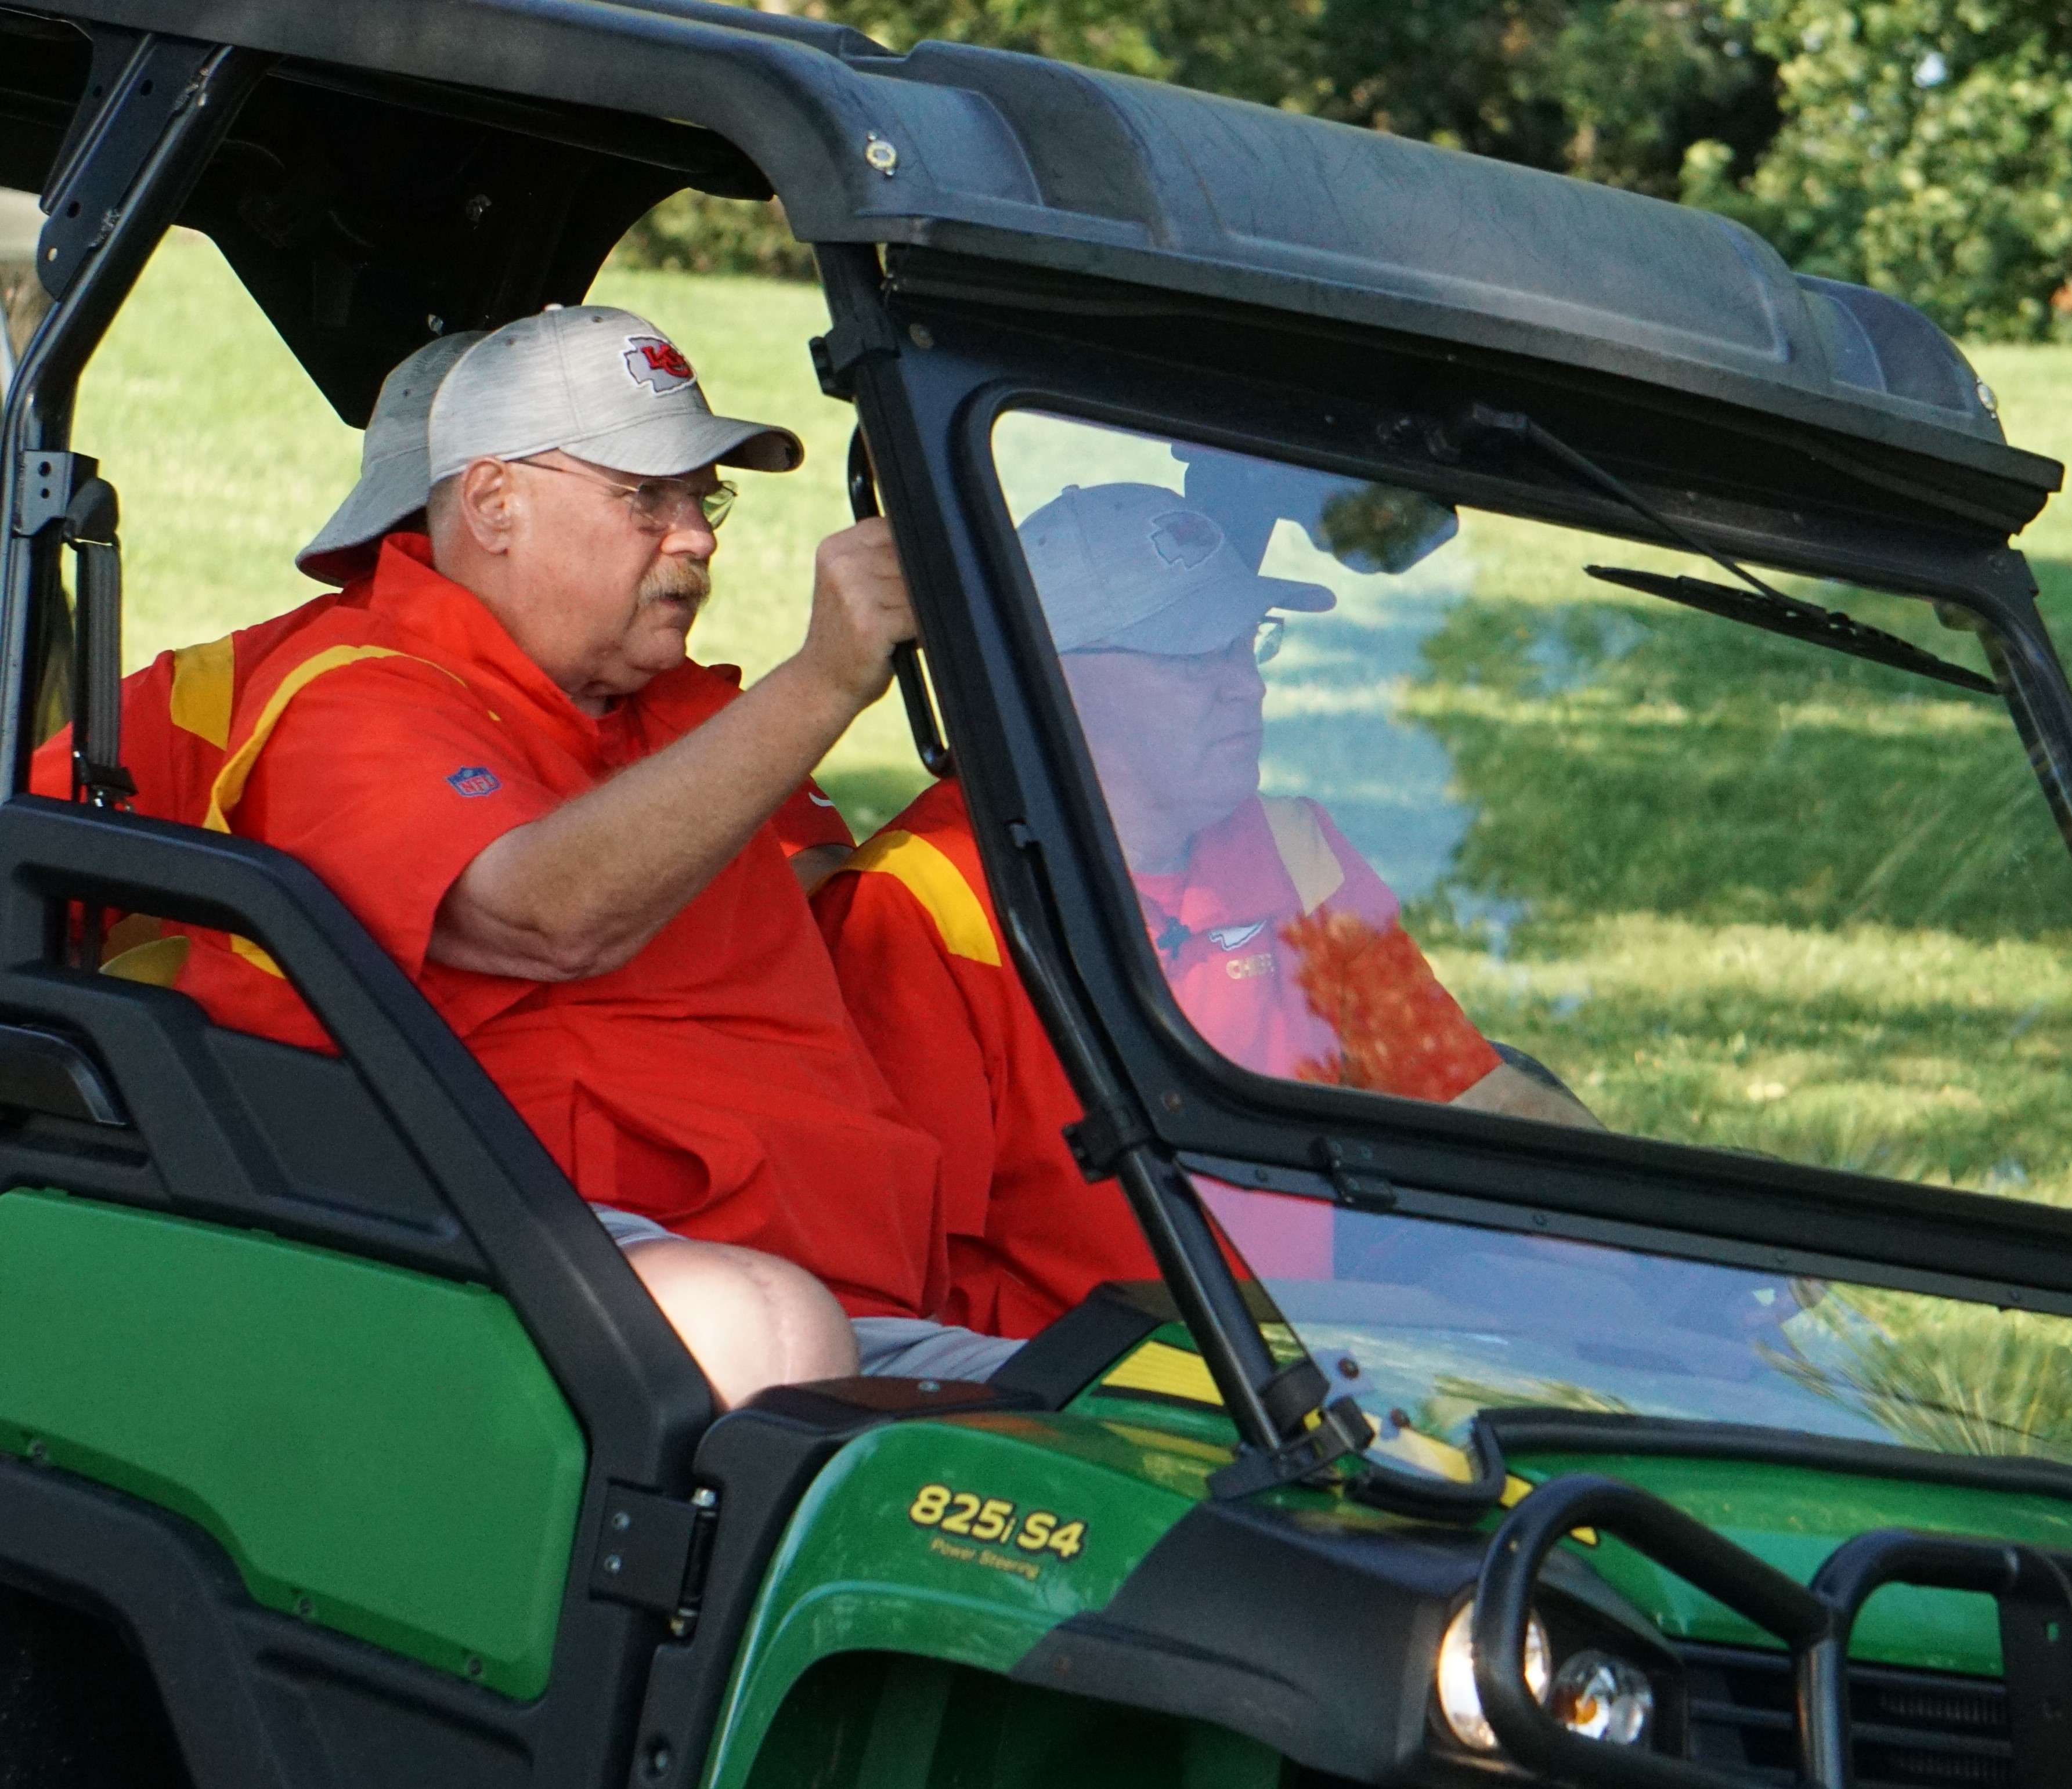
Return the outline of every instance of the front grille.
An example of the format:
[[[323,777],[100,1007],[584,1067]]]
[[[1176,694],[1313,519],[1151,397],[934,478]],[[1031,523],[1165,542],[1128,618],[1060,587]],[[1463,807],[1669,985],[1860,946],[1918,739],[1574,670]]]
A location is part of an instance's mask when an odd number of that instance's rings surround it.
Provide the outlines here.
[[[1996,1680],[1852,1664],[1849,1679],[1856,1783],[1860,1789],[2016,1789],[2003,1686]],[[1799,1774],[1790,1662],[1780,1654],[1694,1644],[1680,1649],[1686,1664],[1692,1757],[1700,1762],[1790,1780]]]

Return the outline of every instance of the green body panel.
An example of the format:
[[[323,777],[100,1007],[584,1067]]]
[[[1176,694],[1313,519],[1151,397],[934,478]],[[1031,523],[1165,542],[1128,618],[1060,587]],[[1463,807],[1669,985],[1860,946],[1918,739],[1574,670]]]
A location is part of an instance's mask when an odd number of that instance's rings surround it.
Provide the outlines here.
[[[2072,1549],[2072,1505],[2043,1496],[1838,1474],[1771,1463],[1682,1458],[1535,1455],[1512,1467],[1535,1480],[1569,1472],[1597,1472],[1618,1477],[1653,1492],[1803,1582],[1840,1542],[1870,1529],[1898,1527],[2018,1541],[2050,1549]],[[1984,1596],[1893,1586],[1880,1591],[1868,1602],[1852,1635],[1852,1656],[1919,1668],[1996,1676],[2001,1668],[1995,1605]],[[1715,1601],[1608,1537],[1598,1547],[1576,1549],[1598,1572],[1650,1613],[1671,1636],[1739,1644],[1776,1644]]]
[[[886,1650],[1007,1673],[1059,1621],[1104,1606],[1146,1551],[1206,1492],[1207,1475],[1229,1459],[1231,1451],[1134,1422],[1113,1426],[1072,1415],[998,1414],[893,1425],[859,1436],[829,1463],[804,1500],[779,1548],[745,1634],[705,1779],[715,1789],[736,1789],[746,1780],[771,1721],[794,1682],[816,1660],[841,1652]],[[931,1483],[1014,1504],[1016,1524],[1035,1510],[1087,1524],[1079,1551],[1071,1557],[950,1536],[913,1519],[919,1491]]]
[[[523,1697],[545,1686],[586,1472],[586,1450],[579,1427],[508,1304],[491,1292],[273,1238],[46,1192],[0,1195],[0,1450],[35,1458],[179,1512],[222,1544],[256,1600]]]
[[[993,1415],[890,1426],[861,1436],[835,1459],[800,1504],[775,1558],[746,1634],[706,1771],[707,1789],[742,1789],[787,1693],[817,1663],[843,1652],[894,1652],[1005,1674],[1059,1621],[1104,1607],[1140,1560],[1207,1492],[1207,1475],[1231,1458],[1234,1433],[1221,1412],[1195,1404],[1104,1391],[1094,1386],[1059,1415]],[[1987,1535],[2072,1551],[2072,1507],[2042,1496],[1837,1473],[1765,1462],[1537,1453],[1511,1460],[1514,1471],[1533,1482],[1571,1472],[1606,1473],[1653,1492],[1803,1582],[1844,1540],[1881,1526]],[[1871,1599],[1855,1631],[1854,1656],[1924,1668],[1995,1676],[2000,1669],[1995,1608],[1981,1597],[1893,1586]],[[1014,1548],[954,1542],[914,1517],[919,1487],[931,1483],[1086,1520],[1084,1552],[1068,1562],[1038,1553],[1034,1578],[1014,1569]],[[1675,1638],[1737,1644],[1774,1644],[1716,1602],[1607,1536],[1573,1551]],[[1344,1526],[1386,1537],[1403,1520],[1328,1491],[1291,1487],[1266,1494],[1268,1500],[1334,1515]],[[1184,1348],[1185,1333],[1166,1329],[1156,1340]]]

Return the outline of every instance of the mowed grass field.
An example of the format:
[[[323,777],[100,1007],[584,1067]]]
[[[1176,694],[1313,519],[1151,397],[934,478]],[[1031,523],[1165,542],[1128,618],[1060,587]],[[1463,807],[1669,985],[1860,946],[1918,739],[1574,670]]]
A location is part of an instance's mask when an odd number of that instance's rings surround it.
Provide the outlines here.
[[[2072,1110],[2062,1078],[2072,1016],[2062,857],[2008,730],[1988,704],[1593,583],[1548,554],[1544,533],[1478,519],[1467,587],[1450,549],[1424,594],[1440,605],[1384,676],[1373,644],[1395,620],[1354,597],[1292,637],[1270,700],[1268,787],[1320,797],[1399,886],[1441,971],[1486,1031],[1542,1055],[1617,1127],[2054,1200],[2072,1200]],[[181,236],[164,246],[86,377],[76,436],[121,490],[130,596],[125,655],[131,664],[286,608],[311,590],[290,559],[352,482],[358,446],[204,240]],[[848,519],[841,473],[851,412],[819,394],[805,345],[826,320],[812,287],[606,270],[594,295],[649,314],[683,344],[722,411],[786,421],[808,441],[806,468],[787,478],[740,474],[742,498],[721,540],[715,601],[693,638],[697,655],[763,672],[794,647],[804,627],[815,542]],[[886,819],[923,782],[894,695],[863,717],[828,759],[823,778],[861,833]],[[2072,350],[1981,348],[1973,359],[2000,395],[2010,438],[2046,453],[2072,453]],[[1443,876],[1392,857],[1384,729],[1414,730],[1440,747],[1428,803],[1465,814]],[[2061,640],[2072,630],[2072,513],[2056,503],[2024,537]],[[1971,643],[1889,601],[1863,613],[1959,658]]]

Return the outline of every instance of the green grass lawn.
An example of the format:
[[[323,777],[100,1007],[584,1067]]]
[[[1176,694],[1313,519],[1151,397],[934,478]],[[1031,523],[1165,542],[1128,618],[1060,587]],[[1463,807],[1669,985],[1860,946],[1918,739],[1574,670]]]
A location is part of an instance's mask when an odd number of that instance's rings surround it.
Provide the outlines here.
[[[208,639],[292,606],[316,590],[291,560],[352,485],[360,437],[337,418],[205,238],[179,232],[160,249],[84,379],[75,437],[80,450],[97,454],[121,495],[126,576],[125,660],[133,669],[165,648]],[[686,348],[717,408],[791,425],[808,444],[805,466],[789,476],[738,474],[743,495],[721,540],[714,601],[693,639],[701,659],[742,663],[751,679],[787,655],[804,634],[816,541],[849,519],[842,471],[852,411],[819,392],[806,343],[827,326],[824,302],[812,286],[606,269],[593,295],[649,315]],[[862,716],[827,761],[824,778],[860,834],[886,820],[923,783],[895,694]]]

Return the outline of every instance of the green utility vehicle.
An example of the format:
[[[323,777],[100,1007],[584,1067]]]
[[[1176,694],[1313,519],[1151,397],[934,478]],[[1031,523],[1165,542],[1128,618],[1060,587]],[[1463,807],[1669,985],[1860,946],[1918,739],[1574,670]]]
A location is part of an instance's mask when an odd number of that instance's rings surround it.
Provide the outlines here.
[[[2060,467],[2005,442],[1991,392],[1924,317],[1890,295],[1803,276],[1723,219],[1388,137],[1023,56],[931,43],[899,56],[846,28],[697,0],[10,0],[0,12],[0,183],[43,195],[37,266],[53,301],[6,395],[0,679],[0,1786],[1186,1787],[1554,1781],[1662,1789],[2072,1783],[2072,697],[2013,535],[2058,486]],[[123,810],[112,728],[121,575],[113,497],[71,424],[80,373],[167,228],[206,232],[338,412],[364,422],[384,371],[435,334],[578,300],[627,226],[681,188],[782,201],[816,256],[831,324],[811,348],[823,387],[857,408],[853,496],[890,517],[923,625],[900,674],[925,761],[960,777],[1009,952],[1083,1103],[1074,1151],[1142,1223],[1162,1280],[1097,1290],[985,1385],[869,1379],[787,1389],[717,1417],[701,1377],[598,1223],[458,1040],[316,877],[266,848]],[[1253,651],[1126,692],[1049,627],[1016,527],[1071,488],[1151,508],[1149,549],[1187,566],[1223,553],[1303,589]],[[106,910],[231,929],[270,952],[338,1046],[319,1056],[217,1028],[176,991],[98,971]],[[1300,913],[1232,882],[1217,909],[1145,917],[1233,814],[1264,822]],[[1492,1062],[1586,1109],[1603,1127],[1490,1112],[1447,1096]],[[82,798],[27,795],[27,755],[70,708]],[[1274,1036],[1240,1035],[1219,992],[1269,975],[1296,983]]]

